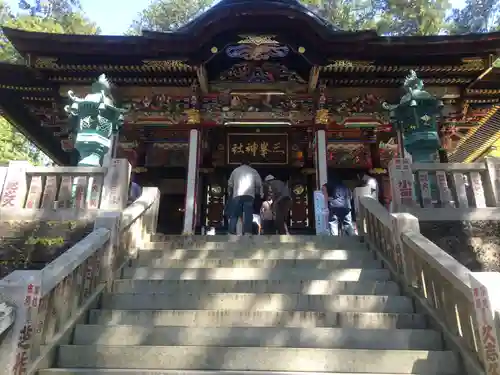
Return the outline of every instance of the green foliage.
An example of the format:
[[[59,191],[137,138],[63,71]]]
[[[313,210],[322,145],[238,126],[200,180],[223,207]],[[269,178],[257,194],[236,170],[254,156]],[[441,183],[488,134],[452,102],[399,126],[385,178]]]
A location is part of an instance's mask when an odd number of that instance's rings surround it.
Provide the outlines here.
[[[39,0],[31,4],[20,2],[21,11],[14,12],[6,3],[0,0],[0,22],[2,26],[31,31],[50,33],[91,34],[97,34],[99,30],[95,23],[89,22],[80,10],[78,2],[63,0],[51,0],[44,5],[47,9],[41,9]],[[42,164],[48,159],[38,148],[5,119],[0,117],[0,163],[7,163],[11,160],[27,160],[36,165]],[[9,63],[24,64],[24,60],[7,39],[0,33],[0,61]]]
[[[43,153],[27,140],[25,136],[21,133],[5,119],[0,117],[0,165],[8,164],[9,161],[14,160],[27,160],[36,165],[43,163]]]
[[[377,25],[375,20],[377,11],[376,2],[372,0],[359,0],[355,1],[349,0],[301,0],[302,3],[319,15],[330,22],[336,27],[342,30],[349,31],[353,31],[365,29],[372,29]]]
[[[367,29],[376,29],[380,35],[433,35],[447,33],[487,32],[500,29],[499,22],[500,0],[467,0],[466,5],[463,9],[452,9],[450,0],[300,0],[306,6],[342,30],[351,31]],[[157,31],[168,31],[177,29],[208,8],[212,2],[205,0],[154,0],[148,7],[139,14],[127,33],[139,35],[142,29]]]
[[[500,0],[467,0],[464,8],[460,10],[454,9],[450,18],[450,33],[454,34],[475,33],[480,33],[499,30],[499,23],[500,19],[499,15],[500,11]]]
[[[142,29],[156,31],[165,31],[174,30],[184,25],[196,16],[210,7],[214,1],[211,0],[154,0],[147,8],[143,10],[133,22],[127,34],[140,35]]]
[[[377,29],[380,34],[389,35],[436,35],[442,33],[448,26],[445,20],[447,12],[451,10],[451,3],[447,0],[386,0],[380,10],[379,8],[380,19],[377,23]]]

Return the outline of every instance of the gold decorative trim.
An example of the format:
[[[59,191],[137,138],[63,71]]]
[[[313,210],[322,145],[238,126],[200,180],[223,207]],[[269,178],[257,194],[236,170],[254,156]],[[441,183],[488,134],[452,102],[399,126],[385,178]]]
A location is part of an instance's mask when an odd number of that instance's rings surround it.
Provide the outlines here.
[[[249,44],[259,46],[259,45],[270,44],[279,44],[279,42],[274,39],[277,36],[273,35],[240,35],[238,36],[243,39],[238,41],[238,44]]]
[[[475,160],[479,157],[493,145],[500,137],[500,131],[497,131],[493,137],[492,137],[484,143],[477,149],[464,159],[464,162],[467,163],[473,162]]]
[[[500,108],[500,105],[496,105],[491,108],[485,116],[479,121],[478,122],[477,126],[474,127],[470,129],[464,137],[459,140],[454,149],[451,153],[450,151],[450,156],[455,154],[458,150],[461,145],[462,145],[476,133]]]
[[[350,68],[364,68],[373,67],[373,61],[364,61],[344,60],[335,60],[323,68],[326,69]]]
[[[402,85],[404,81],[404,78],[395,78],[353,79],[343,79],[327,78],[323,78],[320,82],[326,83],[330,85],[366,85],[383,84],[387,84]],[[430,78],[428,79],[423,79],[424,83],[429,85],[436,84],[466,84],[471,82],[475,79],[469,78]]]
[[[181,60],[143,60],[143,67],[152,70],[168,70],[172,69],[179,70],[184,70],[193,69],[190,65]]]
[[[466,94],[473,94],[478,95],[482,94],[487,95],[496,95],[500,94],[500,89],[466,89]]]
[[[0,85],[0,89],[5,89],[21,91],[38,92],[45,92],[53,90],[51,88],[41,87],[20,86],[8,85]]]
[[[150,84],[182,86],[190,86],[197,81],[196,77],[177,78],[173,77],[112,77],[112,81],[115,83],[136,84]],[[92,83],[96,80],[94,77],[49,76],[48,80],[52,82],[73,83],[81,84]]]
[[[45,57],[41,56],[43,57],[36,57],[34,64],[35,69],[36,68],[45,69],[55,69],[53,70],[59,69],[59,65],[57,63],[58,59],[57,58],[49,57]]]
[[[322,72],[350,71],[363,72],[394,72],[392,73],[402,72],[406,73],[410,70],[416,71],[417,73],[422,72],[436,73],[445,72],[462,72],[483,71],[485,68],[485,61],[481,58],[472,58],[468,59],[463,59],[461,65],[416,65],[412,66],[394,65],[378,65],[374,62],[364,61],[336,60],[325,66],[320,67]]]
[[[483,58],[475,57],[473,58],[463,58],[461,67],[467,70],[482,70],[486,69],[486,66],[485,61]]]

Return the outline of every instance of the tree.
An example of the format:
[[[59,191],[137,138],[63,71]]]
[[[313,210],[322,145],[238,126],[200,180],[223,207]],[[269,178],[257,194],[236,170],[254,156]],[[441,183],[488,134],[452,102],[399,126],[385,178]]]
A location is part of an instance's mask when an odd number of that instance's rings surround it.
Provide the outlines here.
[[[33,9],[24,7],[20,12],[15,13],[4,3],[0,0],[0,21],[2,26],[32,31],[55,33],[94,34],[100,32],[95,24],[87,20],[80,10],[72,8],[76,3],[69,3],[64,0],[54,0],[48,3],[50,7],[50,12],[38,12],[38,8]],[[38,148],[5,119],[0,117],[0,164],[12,160],[28,160],[35,164],[40,164],[47,158]],[[11,63],[24,64],[24,60],[6,38],[0,34],[0,61]]]
[[[348,0],[301,0],[306,6],[341,30],[351,31],[375,28],[376,24],[375,17],[377,12],[376,1],[370,0],[360,0],[356,1]]]
[[[450,28],[450,33],[454,34],[475,33],[481,33],[496,30],[498,29],[499,22],[500,2],[499,0],[467,0],[464,8],[460,9],[454,9],[450,18],[451,23]]]
[[[442,33],[448,26],[446,22],[446,14],[451,8],[451,3],[447,0],[387,0],[383,2],[380,2],[378,11],[380,18],[377,23],[377,31],[383,35],[434,35]]]
[[[213,0],[154,0],[150,5],[139,14],[137,19],[133,21],[132,25],[127,33],[130,34],[139,35],[143,29],[154,31],[167,31],[174,30],[182,26],[207,9],[212,5]]]

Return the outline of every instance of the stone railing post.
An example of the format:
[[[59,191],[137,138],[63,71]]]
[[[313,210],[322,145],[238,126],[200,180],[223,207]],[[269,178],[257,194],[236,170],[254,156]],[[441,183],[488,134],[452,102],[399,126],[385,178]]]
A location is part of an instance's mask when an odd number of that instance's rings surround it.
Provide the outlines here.
[[[393,158],[389,164],[389,172],[391,188],[392,202],[392,212],[400,212],[405,210],[405,208],[411,207],[414,205],[413,198],[414,194],[413,183],[413,175],[411,167],[411,160],[407,158]]]
[[[3,189],[0,200],[0,208],[9,208],[13,207],[18,208],[23,207],[27,194],[27,182],[26,169],[32,166],[28,161],[11,161],[4,178]]]
[[[0,343],[0,362],[3,366],[0,369],[0,374],[4,375],[19,374],[26,374],[31,357],[39,353],[32,353],[32,344],[35,340],[39,339],[43,332],[41,332],[44,322],[40,322],[39,315],[39,310],[47,307],[40,306],[42,282],[40,271],[24,271],[15,273],[15,275],[23,278],[13,278],[13,273],[0,281],[0,293],[6,302],[16,307],[14,323],[3,339]]]
[[[487,206],[494,207],[500,207],[500,158],[487,157],[485,161],[486,166],[487,170],[486,177],[487,177],[484,189],[485,197]]]
[[[356,226],[358,233],[361,237],[365,235],[365,219],[363,210],[360,209],[361,205],[360,199],[364,196],[371,196],[369,187],[358,187],[354,189],[354,207],[356,215]]]
[[[121,212],[100,212],[96,218],[94,224],[94,230],[101,228],[110,230],[110,240],[107,244],[105,250],[104,248],[103,264],[99,265],[100,269],[100,280],[106,282],[108,287],[111,285],[111,282],[114,278],[114,272],[121,264],[122,259],[120,252],[120,238]]]
[[[411,231],[420,233],[419,220],[414,216],[407,213],[393,213],[391,216],[391,226],[392,244],[396,262],[397,270],[400,274],[404,276],[403,278],[407,283],[411,283],[410,277],[409,277],[407,265],[403,249],[402,234]]]
[[[496,272],[470,272],[470,280],[473,297],[476,325],[479,332],[479,339],[478,348],[482,359],[486,375],[497,375],[500,370],[500,339],[496,319],[496,312],[500,311],[500,299],[498,296],[497,290],[500,284],[500,273]]]
[[[100,209],[110,211],[116,211],[114,210],[122,211],[127,205],[130,180],[131,166],[127,159],[112,159],[104,179]]]

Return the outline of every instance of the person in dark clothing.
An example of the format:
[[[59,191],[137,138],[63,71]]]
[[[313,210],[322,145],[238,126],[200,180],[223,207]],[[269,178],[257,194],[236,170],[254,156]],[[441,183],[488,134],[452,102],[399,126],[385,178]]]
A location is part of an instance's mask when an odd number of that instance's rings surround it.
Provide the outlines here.
[[[274,176],[269,175],[265,178],[265,182],[270,186],[272,201],[272,209],[274,216],[274,223],[278,234],[283,235],[287,235],[287,230],[286,221],[288,217],[292,204],[290,193],[288,188],[284,182],[275,178]]]
[[[325,206],[328,207],[329,217],[330,234],[333,236],[339,236],[339,224],[341,225],[343,233],[350,236],[354,234],[354,230],[352,222],[351,209],[351,191],[339,180],[332,176],[327,183],[323,185],[322,190],[325,200]]]

